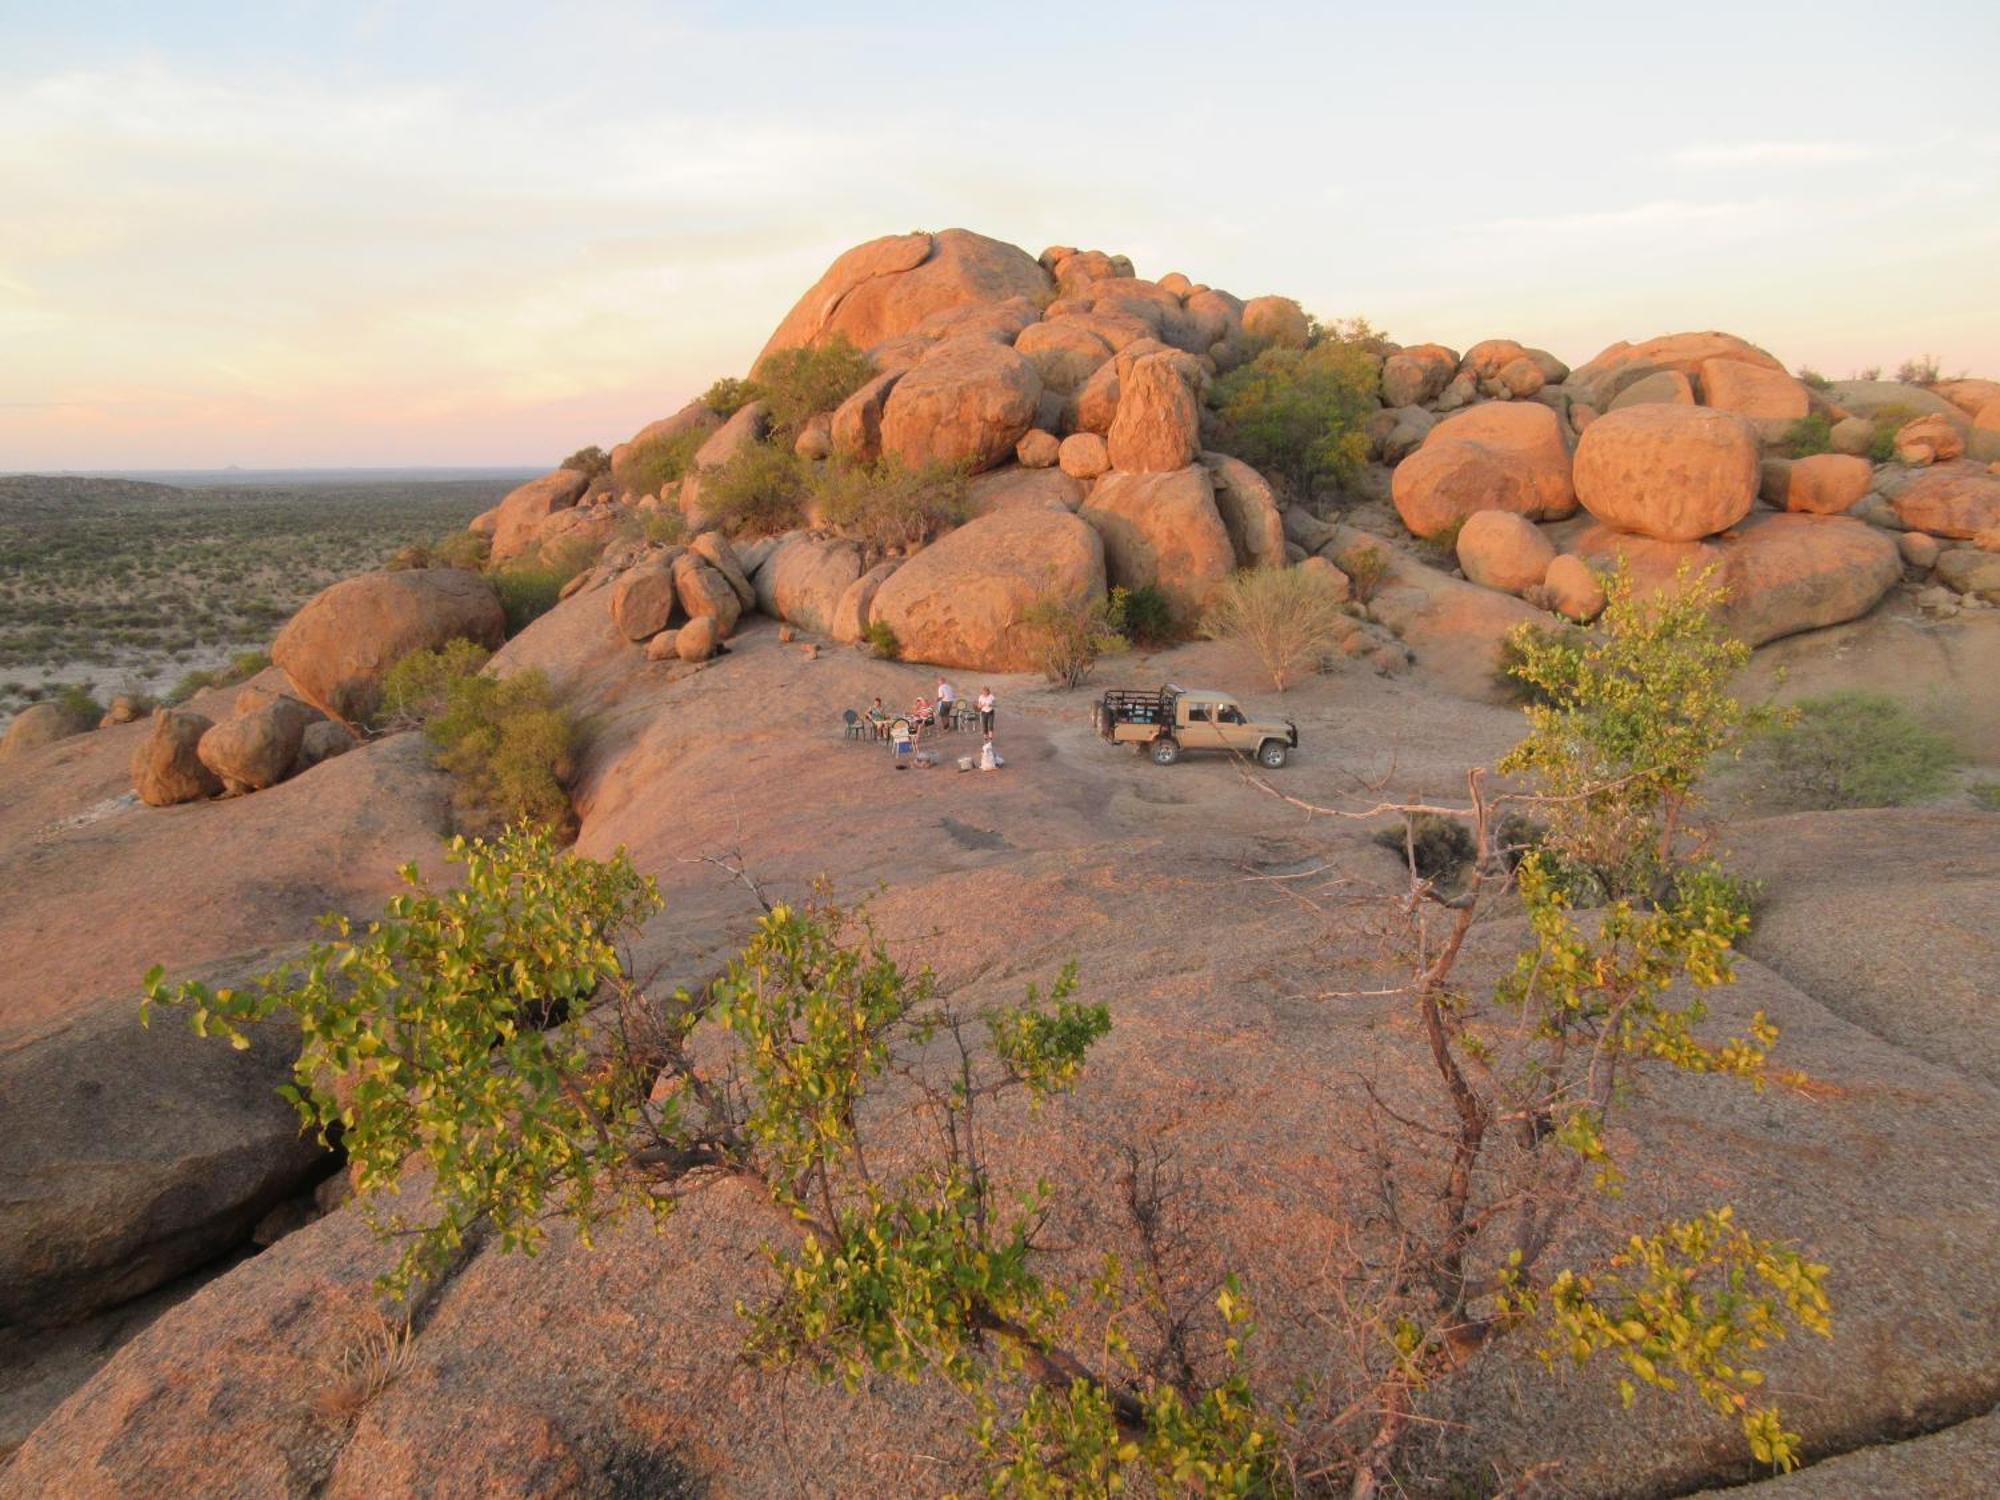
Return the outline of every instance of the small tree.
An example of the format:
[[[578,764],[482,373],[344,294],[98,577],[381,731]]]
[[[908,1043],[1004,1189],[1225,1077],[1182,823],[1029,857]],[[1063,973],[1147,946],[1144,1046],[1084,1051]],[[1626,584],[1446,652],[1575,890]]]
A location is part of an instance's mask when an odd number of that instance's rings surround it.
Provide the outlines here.
[[[767,403],[773,428],[781,434],[795,435],[812,416],[833,410],[875,375],[867,357],[842,334],[836,333],[824,343],[779,350],[765,358],[752,381],[743,387]]]
[[[1337,555],[1336,564],[1349,579],[1352,599],[1365,610],[1372,601],[1389,574],[1389,558],[1380,547],[1372,543],[1357,543]]]
[[[964,465],[938,462],[912,466],[895,454],[886,454],[872,464],[849,464],[837,460],[813,467],[808,480],[812,507],[818,518],[860,542],[871,561],[888,551],[916,547],[965,520],[968,477]]]
[[[588,478],[594,479],[610,471],[610,457],[600,446],[592,445],[573,452],[560,463],[559,468],[580,472]]]
[[[1253,652],[1269,675],[1275,690],[1282,693],[1332,645],[1348,622],[1340,596],[1324,578],[1303,568],[1252,569],[1237,573],[1212,602],[1202,625],[1203,634]]]
[[[1358,343],[1330,337],[1305,350],[1271,348],[1217,381],[1214,398],[1222,429],[1219,446],[1277,478],[1296,500],[1308,500],[1323,486],[1350,477],[1367,458],[1367,441],[1363,423],[1376,406],[1379,361]]]
[[[699,508],[733,535],[757,536],[775,534],[803,524],[809,483],[802,464],[790,449],[773,441],[748,445],[719,469],[701,475]]]
[[[718,415],[727,418],[758,395],[752,382],[733,377],[720,377],[702,395],[702,403]]]
[[[1900,383],[1927,387],[1936,384],[1940,378],[1940,367],[1935,355],[1926,354],[1906,359],[1899,365],[1894,378]]]
[[[1125,651],[1129,644],[1123,632],[1123,590],[1113,588],[1108,595],[1081,595],[1060,589],[1051,584],[1021,615],[1021,627],[1032,635],[1037,661],[1046,679],[1071,690],[1087,680],[1101,656]]]

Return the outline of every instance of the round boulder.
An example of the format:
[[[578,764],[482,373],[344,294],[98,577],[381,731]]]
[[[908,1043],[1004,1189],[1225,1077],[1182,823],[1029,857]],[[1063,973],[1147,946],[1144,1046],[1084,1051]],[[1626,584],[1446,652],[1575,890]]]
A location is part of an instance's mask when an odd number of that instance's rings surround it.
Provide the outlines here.
[[[1782,508],[1791,511],[1826,515],[1839,514],[1848,510],[1867,493],[1874,470],[1865,459],[1836,453],[1823,453],[1793,461],[1788,468]]]
[[[22,753],[89,730],[91,726],[57,703],[36,703],[18,713],[0,738],[0,759]]]
[[[647,640],[668,627],[680,602],[674,572],[674,557],[649,561],[622,574],[612,588],[609,607],[614,625],[626,639],[635,642]]]
[[[379,704],[381,678],[403,655],[462,638],[494,650],[505,636],[505,617],[492,587],[479,575],[452,568],[366,573],[332,585],[302,607],[276,638],[270,652],[300,698],[334,717],[352,722],[366,719]]]
[[[1081,480],[1091,480],[1106,472],[1110,466],[1108,451],[1104,438],[1096,432],[1078,432],[1062,439],[1059,449],[1058,462],[1063,472]]]
[[[799,532],[782,540],[756,571],[753,582],[760,610],[770,617],[823,634],[830,634],[838,605],[845,592],[863,573],[861,555],[854,543],[842,540],[816,539]]]
[[[681,661],[690,663],[705,661],[714,655],[721,638],[715,616],[700,616],[691,620],[676,632],[675,651]]]
[[[1014,342],[1014,348],[1035,366],[1044,388],[1067,395],[1075,391],[1112,356],[1112,346],[1077,318],[1065,318],[1038,322],[1025,329]]]
[[[219,778],[225,790],[236,792],[264,790],[287,777],[296,762],[308,720],[302,705],[290,698],[279,697],[212,726],[200,736],[196,749],[200,762]]]
[[[1044,469],[1057,465],[1061,440],[1049,432],[1038,428],[1030,430],[1017,444],[1015,452],[1016,460],[1021,467],[1027,469]]]
[[[1907,464],[1918,465],[1950,461],[1962,457],[1965,451],[1965,441],[1951,419],[1940,414],[1931,414],[1910,421],[1897,430],[1894,437],[1894,450],[1897,457]]]
[[[1543,582],[1556,553],[1552,544],[1534,524],[1513,511],[1481,510],[1466,518],[1458,534],[1455,553],[1467,579],[1484,586],[1517,595]]]
[[[938,462],[967,465],[975,473],[1008,459],[1035,419],[1041,387],[1034,365],[1011,348],[976,336],[944,340],[894,385],[883,408],[880,430],[882,448],[914,466]]]
[[[1867,613],[1902,576],[1901,553],[1888,533],[1847,516],[1762,514],[1724,542],[1721,580],[1728,591],[1720,612],[1726,630],[1754,647],[1799,632],[1841,623]]]
[[[1542,582],[1554,611],[1575,622],[1586,623],[1601,613],[1608,601],[1599,575],[1583,559],[1571,554],[1562,554],[1552,559]]]
[[[1607,413],[1591,424],[1579,439],[1574,466],[1575,495],[1592,515],[1618,529],[1664,541],[1691,541],[1727,529],[1747,515],[1756,498],[1760,476],[1758,441],[1752,428],[1739,416],[1706,408],[1648,403]]]
[[[1034,633],[1023,628],[1023,617],[1044,596],[1080,604],[1102,594],[1105,584],[1102,544],[1091,526],[1066,513],[1017,507],[979,517],[954,530],[896,569],[876,591],[868,616],[893,630],[904,658],[969,670],[1011,672],[1032,670],[1037,665]]]
[[[1920,475],[1895,495],[1891,505],[1894,515],[1906,527],[1942,537],[1969,540],[2000,525],[2000,478],[1972,466],[1958,465]]]
[[[163,807],[213,796],[223,790],[221,780],[201,760],[197,752],[198,743],[214,724],[207,716],[163,707],[155,711],[148,736],[136,747],[130,764],[135,792],[148,806]]]
[[[489,556],[495,564],[509,561],[533,549],[537,530],[552,515],[575,506],[588,488],[589,478],[580,470],[558,469],[511,491],[497,509]]]
[[[1390,496],[1405,524],[1416,536],[1433,537],[1480,510],[1506,510],[1534,519],[1561,519],[1575,512],[1576,496],[1571,481],[1571,462],[1559,415],[1540,402],[1481,404],[1436,424],[1416,452],[1394,468]]]
[[[1241,321],[1243,332],[1253,343],[1267,347],[1305,349],[1310,335],[1310,320],[1294,299],[1273,295],[1251,298],[1243,307]]]

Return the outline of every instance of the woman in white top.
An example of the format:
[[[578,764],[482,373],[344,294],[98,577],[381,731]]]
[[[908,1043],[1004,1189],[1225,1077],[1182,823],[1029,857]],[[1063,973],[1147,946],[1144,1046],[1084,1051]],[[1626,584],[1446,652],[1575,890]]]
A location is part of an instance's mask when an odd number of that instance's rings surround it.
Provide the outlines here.
[[[982,732],[990,739],[994,731],[994,723],[996,699],[990,685],[982,688],[975,701],[980,717],[980,725]]]
[[[946,729],[952,728],[952,716],[955,706],[955,690],[952,684],[941,676],[938,681],[936,692],[936,716],[940,727]]]

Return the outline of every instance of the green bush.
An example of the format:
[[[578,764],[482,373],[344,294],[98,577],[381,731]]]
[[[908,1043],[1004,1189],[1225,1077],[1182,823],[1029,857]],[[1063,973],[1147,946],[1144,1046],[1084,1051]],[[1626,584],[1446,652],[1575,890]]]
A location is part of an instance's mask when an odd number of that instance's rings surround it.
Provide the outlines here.
[[[517,561],[489,575],[501,602],[510,637],[557,604],[563,586],[594,563],[600,550],[597,544],[584,537],[573,537],[550,553],[544,552]]]
[[[1477,843],[1472,830],[1460,819],[1433,813],[1416,813],[1409,816],[1401,823],[1378,830],[1373,837],[1374,842],[1413,863],[1418,877],[1436,883],[1447,883],[1477,857]]]
[[[1801,365],[1796,372],[1797,377],[1802,383],[1815,390],[1824,391],[1831,388],[1833,382],[1825,375],[1809,366]]]
[[[1790,722],[1779,725],[1745,757],[1766,786],[1785,805],[1810,810],[1897,806],[1936,796],[1946,789],[1957,757],[1949,741],[1919,723],[1897,701],[1879,694],[1849,691],[1800,702]]]
[[[100,722],[106,711],[104,706],[85,684],[65,684],[58,689],[51,701],[71,720],[93,728]]]
[[[1786,429],[1781,443],[1790,457],[1796,459],[1832,452],[1831,425],[1824,414],[1814,412],[1791,423]]]
[[[415,650],[401,657],[384,676],[380,705],[374,721],[378,726],[424,723],[442,713],[447,706],[453,684],[480,671],[492,653],[477,643],[456,638],[437,648]]]
[[[766,359],[748,389],[767,403],[772,427],[781,435],[795,435],[813,415],[832,411],[875,374],[865,355],[839,333],[824,344],[776,351]]]
[[[1146,584],[1127,590],[1124,598],[1123,631],[1132,641],[1151,647],[1171,645],[1186,637],[1170,601],[1156,585]]]
[[[445,537],[431,550],[438,566],[475,571],[483,569],[489,557],[491,545],[491,538],[469,531],[462,531]]]
[[[1897,402],[1884,404],[1867,415],[1874,429],[1869,455],[1872,461],[1879,464],[1892,461],[1895,456],[1895,435],[1899,429],[1922,414],[1916,408],[1905,403]]]
[[[610,458],[602,448],[596,445],[591,445],[574,452],[560,462],[559,468],[580,472],[591,480],[610,472]]]
[[[967,473],[962,465],[935,463],[912,467],[895,454],[885,454],[873,464],[849,464],[836,461],[812,466],[805,479],[814,515],[858,541],[870,555],[917,546],[966,520]]]
[[[1385,552],[1374,543],[1358,543],[1341,552],[1335,559],[1336,566],[1350,579],[1351,599],[1365,610],[1388,576],[1389,560]]]
[[[410,653],[397,662],[385,679],[382,723],[419,723],[437,750],[436,765],[452,774],[454,817],[460,833],[485,837],[515,825],[561,833],[569,832],[573,814],[564,784],[574,771],[575,729],[556,701],[546,677],[537,669],[501,679],[480,673],[489,653],[471,642],[456,640],[438,648]]]
[[[664,545],[678,544],[685,540],[687,533],[686,520],[677,509],[651,509],[640,512],[641,537],[649,543]]]
[[[704,405],[725,419],[757,397],[756,387],[750,382],[733,377],[722,377],[713,382],[701,398]]]
[[[1496,682],[1514,703],[1548,705],[1556,700],[1528,674],[1530,666],[1551,650],[1573,651],[1580,647],[1587,633],[1572,624],[1546,625],[1528,622],[1503,638],[1495,669]]]
[[[645,495],[656,494],[665,487],[682,479],[692,464],[693,458],[709,434],[700,428],[671,436],[657,436],[635,444],[624,460],[624,485],[632,493]]]
[[[1213,395],[1222,429],[1217,445],[1279,480],[1294,500],[1309,500],[1320,488],[1351,476],[1365,460],[1368,446],[1363,422],[1375,408],[1379,373],[1376,359],[1361,345],[1335,338],[1324,340],[1306,351],[1272,348],[1217,381]]]
[[[1125,590],[1113,588],[1108,595],[1076,598],[1051,586],[1043,591],[1022,615],[1021,626],[1033,636],[1037,662],[1048,681],[1073,689],[1087,680],[1101,656],[1123,652],[1130,645],[1124,633]]]
[[[809,481],[803,464],[789,448],[776,443],[756,443],[745,448],[720,469],[702,475],[700,493],[700,508],[732,535],[755,536],[776,534],[804,524]]]
[[[864,634],[864,641],[873,656],[882,660],[899,660],[901,656],[900,642],[893,628],[885,620],[874,620],[868,626]]]

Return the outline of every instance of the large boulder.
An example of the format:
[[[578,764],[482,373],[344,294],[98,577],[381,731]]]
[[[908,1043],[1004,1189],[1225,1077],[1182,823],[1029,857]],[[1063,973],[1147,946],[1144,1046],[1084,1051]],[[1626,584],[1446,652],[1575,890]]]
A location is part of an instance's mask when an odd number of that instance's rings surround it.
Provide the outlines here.
[[[832,414],[830,425],[832,454],[857,463],[872,463],[880,456],[882,415],[890,393],[900,379],[902,371],[879,374],[852,393]]]
[[[1310,335],[1310,321],[1300,305],[1294,299],[1273,295],[1251,298],[1243,306],[1241,320],[1244,335],[1252,344],[1303,350]]]
[[[1696,405],[1693,386],[1687,375],[1678,370],[1662,369],[1634,381],[1622,389],[1611,401],[1608,409],[1615,411],[1628,406],[1658,403],[1678,405]]]
[[[1209,470],[1193,465],[1173,472],[1132,474],[1113,469],[1097,481],[1079,514],[1095,528],[1103,539],[1107,576],[1113,587],[1157,587],[1183,621],[1193,621],[1236,567],[1235,550],[1215,502]]]
[[[1575,622],[1586,623],[1596,618],[1607,605],[1607,597],[1600,577],[1582,558],[1565,552],[1550,562],[1542,582],[1550,607],[1557,613]]]
[[[1733,335],[1713,330],[1665,335],[1635,345],[1621,341],[1606,348],[1586,364],[1571,371],[1565,383],[1571,395],[1600,412],[1607,411],[1613,399],[1632,383],[1662,370],[1672,370],[1694,379],[1705,360],[1730,359],[1752,366],[1783,373],[1784,366],[1772,355]]]
[[[1590,425],[1579,439],[1574,466],[1575,495],[1592,515],[1617,528],[1665,541],[1690,541],[1722,531],[1744,518],[1756,499],[1759,482],[1758,441],[1744,418],[1705,408],[1650,403],[1609,412]]]
[[[758,365],[779,349],[822,344],[839,334],[862,350],[911,332],[939,312],[973,303],[1004,302],[1015,297],[1046,298],[1052,279],[1034,259],[1016,247],[961,229],[949,229],[933,234],[920,232],[876,239],[842,253],[790,311],[759,353]]]
[[[1893,497],[1890,508],[1905,527],[1938,536],[1967,540],[2000,526],[2000,478],[1970,463],[1937,468],[1916,478]]]
[[[353,722],[367,719],[379,702],[381,677],[406,654],[462,638],[492,649],[500,645],[505,633],[505,616],[490,584],[478,574],[452,569],[370,572],[334,584],[304,605],[274,640],[270,654],[301,698],[334,717]]]
[[[1974,595],[1990,604],[2000,604],[2000,553],[1970,548],[1956,548],[1940,553],[1935,566],[1936,576],[1940,583],[1961,594]]]
[[[178,1012],[160,1013],[149,1029],[140,1024],[136,999],[92,1007],[41,1034],[0,1047],[0,1095],[16,1128],[0,1130],[0,1324],[57,1325],[146,1293],[248,1239],[252,1225],[330,1158],[300,1127],[295,1110],[279,1094],[297,1050],[297,1030],[275,1021],[252,1028],[247,1051],[194,1035]]]
[[[1005,461],[1034,421],[1041,387],[1035,366],[1011,348],[974,336],[943,340],[894,385],[883,408],[880,428],[882,448],[914,466],[937,462],[966,465],[975,472]]]
[[[769,407],[763,400],[753,400],[740,407],[718,428],[705,439],[692,458],[695,470],[720,469],[763,439],[769,427]]]
[[[510,491],[498,508],[489,555],[495,564],[513,560],[534,548],[537,528],[551,515],[575,506],[588,488],[589,478],[580,470],[558,469]]]
[[[628,641],[645,641],[669,627],[680,604],[674,569],[677,556],[670,554],[649,559],[621,574],[611,590],[609,608],[614,625]]]
[[[134,748],[131,763],[133,786],[141,800],[150,806],[163,807],[217,795],[222,789],[221,779],[202,762],[196,749],[203,736],[214,724],[204,715],[162,707],[155,710],[148,736]]]
[[[1698,370],[1705,404],[1712,408],[1734,413],[1748,419],[1766,440],[1776,440],[1791,423],[1805,417],[1811,409],[1806,386],[1787,372],[1735,358],[1718,357],[1703,361]]]
[[[9,724],[6,733],[0,737],[0,759],[11,757],[89,730],[90,724],[60,703],[47,702],[34,704],[20,711]]]
[[[1270,485],[1256,469],[1231,455],[1204,451],[1199,460],[1209,470],[1217,509],[1228,533],[1240,568],[1269,568],[1286,566],[1285,535],[1282,517]]]
[[[690,551],[722,575],[735,593],[743,609],[755,608],[755,594],[738,554],[727,536],[719,531],[708,531],[696,536],[688,545]]]
[[[981,516],[952,531],[895,570],[874,592],[869,620],[886,624],[894,633],[904,657],[962,669],[998,672],[1029,671],[1037,665],[1033,635],[1021,625],[1026,612],[1046,595],[1077,603],[1102,595],[1105,586],[1104,555],[1097,531],[1071,514],[1017,507]]]
[[[1113,353],[1111,345],[1076,318],[1062,318],[1035,323],[1023,331],[1014,342],[1014,348],[1034,364],[1044,388],[1068,395],[1077,390]]]
[[[860,550],[849,541],[814,537],[800,533],[784,538],[757,570],[752,580],[760,609],[768,616],[823,634],[830,634],[838,605],[846,590],[863,572]]]
[[[1436,424],[1417,451],[1396,467],[1391,480],[1391,497],[1406,526],[1418,536],[1435,536],[1479,510],[1506,510],[1535,519],[1560,519],[1574,513],[1577,498],[1571,482],[1571,461],[1557,413],[1540,403],[1490,403],[1466,410]]]
[[[199,759],[230,792],[258,791],[276,785],[290,773],[297,759],[308,716],[302,704],[288,697],[274,695],[269,701],[237,713],[204,731],[196,745]]]
[[[1979,408],[1972,421],[1972,426],[1967,438],[1967,452],[1969,457],[1981,463],[2000,461],[2000,397],[1996,397]]]
[[[735,630],[743,605],[727,579],[693,552],[684,552],[672,563],[672,578],[680,609],[689,620],[710,619],[719,639],[726,638]]]
[[[1786,472],[1781,507],[1789,511],[1828,515],[1839,514],[1848,510],[1866,494],[1872,479],[1873,468],[1865,459],[1837,453],[1821,453],[1791,462]]]
[[[1901,553],[1889,533],[1845,516],[1761,513],[1720,544],[1723,556],[1721,581],[1728,591],[1720,612],[1726,630],[1753,646],[1801,632],[1844,622],[1866,614],[1902,577]]]
[[[1954,460],[1964,456],[1966,444],[1958,423],[1945,415],[1933,413],[1913,419],[1899,427],[1894,434],[1893,444],[1896,457],[1905,463],[1918,466]]]
[[[1008,465],[973,478],[967,488],[966,502],[970,515],[984,515],[1000,510],[1024,507],[1073,512],[1081,505],[1086,490],[1082,482],[1058,468],[1029,469]]]
[[[1900,424],[1915,416],[1940,415],[1962,429],[1971,420],[1958,407],[1928,388],[1902,382],[1853,380],[1834,383],[1825,393],[1831,402],[1850,415]]]
[[[1451,350],[1438,344],[1422,344],[1401,349],[1388,356],[1383,365],[1381,379],[1382,401],[1388,407],[1423,406],[1436,399],[1458,370],[1458,356]]]
[[[1517,595],[1543,582],[1556,554],[1554,546],[1534,524],[1515,512],[1500,510],[1482,510],[1466,518],[1457,536],[1456,554],[1461,568],[1471,582]]]
[[[2000,400],[2000,381],[1980,378],[1965,377],[1956,379],[1937,381],[1928,387],[1931,393],[1949,402],[1969,417],[1976,417],[1983,407]]]
[[[1183,377],[1176,355],[1161,353],[1138,358],[1121,374],[1119,402],[1106,439],[1112,468],[1130,473],[1169,472],[1187,467],[1198,453],[1199,409],[1192,389]]]

